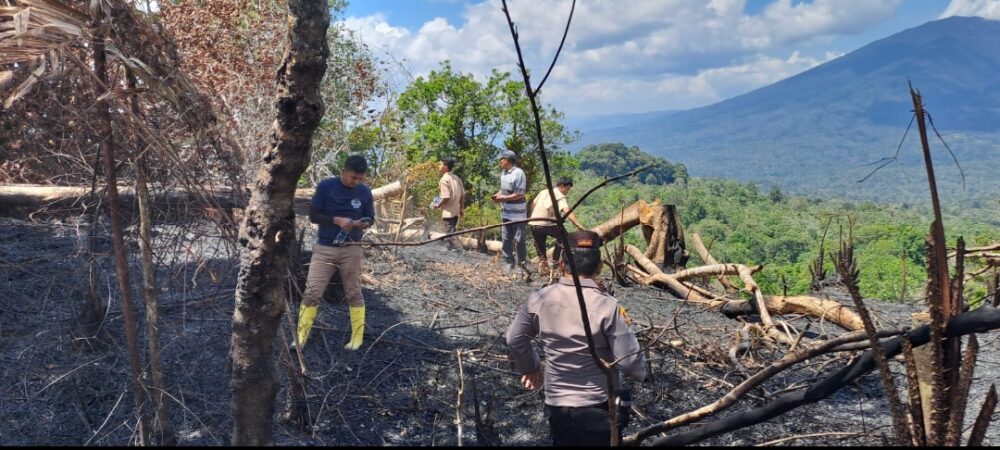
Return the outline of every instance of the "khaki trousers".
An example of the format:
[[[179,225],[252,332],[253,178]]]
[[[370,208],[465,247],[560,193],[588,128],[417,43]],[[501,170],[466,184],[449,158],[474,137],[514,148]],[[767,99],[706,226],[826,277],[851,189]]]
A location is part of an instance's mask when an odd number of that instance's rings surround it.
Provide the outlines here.
[[[317,306],[322,297],[331,277],[339,270],[344,285],[345,297],[350,307],[360,307],[365,306],[361,288],[361,269],[363,257],[363,251],[360,245],[350,245],[337,247],[315,244],[308,271],[306,286],[301,305],[308,306]]]

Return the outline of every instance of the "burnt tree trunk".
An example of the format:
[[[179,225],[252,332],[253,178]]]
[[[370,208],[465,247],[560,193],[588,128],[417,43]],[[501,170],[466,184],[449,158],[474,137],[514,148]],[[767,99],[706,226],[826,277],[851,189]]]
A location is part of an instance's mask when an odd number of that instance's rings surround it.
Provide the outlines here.
[[[323,0],[289,0],[288,45],[277,75],[276,118],[272,132],[270,145],[264,152],[241,228],[239,242],[244,247],[236,292],[230,355],[232,362],[231,376],[233,428],[232,445],[272,445],[274,405],[278,388],[274,355],[274,343],[284,308],[284,290],[290,253],[295,241],[293,200],[297,181],[309,163],[312,137],[323,115],[324,108],[319,89],[329,54],[326,36],[330,20],[327,2]]]

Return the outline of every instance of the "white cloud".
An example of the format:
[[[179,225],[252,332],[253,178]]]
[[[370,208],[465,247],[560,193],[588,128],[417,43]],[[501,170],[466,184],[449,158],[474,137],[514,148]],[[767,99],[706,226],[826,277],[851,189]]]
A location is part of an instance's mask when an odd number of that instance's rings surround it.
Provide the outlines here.
[[[746,0],[661,0],[637,2],[591,0],[578,2],[569,36],[559,62],[546,87],[544,100],[572,115],[616,111],[643,111],[701,106],[782,79],[818,64],[824,56],[803,56],[793,51],[831,36],[853,34],[892,15],[902,0],[813,0],[809,2],[774,0],[755,16],[745,13]],[[454,69],[484,78],[495,68],[516,72],[516,56],[499,0],[489,0],[465,6],[461,23],[449,23],[445,18],[434,18],[415,31],[391,25],[383,15],[345,19],[346,27],[358,30],[363,40],[406,61],[415,76],[424,75],[445,59],[451,60]],[[569,0],[541,2],[508,1],[529,66],[536,74],[545,70],[559,42],[569,8]]]
[[[952,0],[939,18],[944,18],[954,16],[977,16],[995,20],[1000,20],[1000,0]]]

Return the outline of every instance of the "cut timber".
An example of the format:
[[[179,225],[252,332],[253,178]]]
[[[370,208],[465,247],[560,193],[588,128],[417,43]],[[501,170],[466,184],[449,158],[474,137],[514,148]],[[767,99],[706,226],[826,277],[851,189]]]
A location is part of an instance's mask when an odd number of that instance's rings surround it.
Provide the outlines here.
[[[694,245],[697,252],[706,265],[712,265],[719,264],[717,260],[711,255],[707,248],[703,243],[698,233],[692,233],[692,242]],[[735,294],[737,291],[736,287],[733,285],[725,275],[731,275],[729,274],[719,274],[718,278],[728,294]]]
[[[790,314],[804,314],[827,321],[847,330],[854,331],[864,329],[862,320],[856,313],[845,306],[835,301],[807,296],[764,296],[765,302],[769,311],[779,315]]]
[[[686,270],[672,274],[672,277],[682,281],[692,278],[712,276],[739,275],[741,265],[735,264],[720,264],[716,263],[712,265],[708,265]],[[757,266],[749,269],[751,274],[761,270],[763,266]]]
[[[43,207],[72,208],[80,207],[82,202],[89,194],[90,186],[62,186],[19,184],[0,185],[0,214],[16,216],[24,214],[24,210],[31,210]],[[241,207],[231,189],[227,188],[197,190],[173,189],[165,191],[151,187],[151,202],[153,207],[160,210],[171,209],[185,209],[177,207],[187,205],[201,205],[211,208],[221,208],[227,210]],[[294,203],[296,214],[307,215],[314,189],[296,189]],[[399,195],[402,191],[402,182],[396,181],[390,184],[371,190],[375,201]],[[118,185],[118,197],[120,206],[130,210],[136,202],[135,191],[132,186]],[[205,206],[205,197],[215,204]]]
[[[732,264],[709,266],[687,270],[674,275],[663,274],[638,248],[628,245],[625,250],[641,267],[645,274],[636,269],[632,270],[644,284],[666,287],[680,298],[717,307],[728,305],[738,309],[747,302],[724,299],[721,295],[706,295],[695,287],[684,283],[680,278],[704,275],[728,274],[734,271],[748,276],[756,270],[743,265]],[[779,315],[792,314],[805,314],[831,323],[850,331],[860,330],[864,328],[861,318],[846,306],[834,301],[806,296],[755,296],[755,302],[763,305],[767,312]],[[774,333],[785,337],[781,341],[787,340],[788,336],[783,333]]]
[[[685,248],[683,230],[675,204],[660,205],[657,200],[650,207],[648,218],[640,217],[643,234],[647,243],[647,249],[645,254],[649,259],[658,264],[669,273],[683,269],[688,259],[688,253]]]
[[[854,331],[863,329],[863,324],[859,316],[847,307],[835,301],[807,296],[763,296],[768,311],[774,315],[803,314],[829,322],[846,330]],[[714,308],[719,308],[728,314],[740,315],[753,314],[756,310],[751,304],[745,301],[727,299],[721,296],[706,296],[680,281],[672,275],[662,274],[648,274],[634,266],[629,266],[634,274],[646,285],[654,285],[664,287],[685,300],[701,303]],[[696,268],[681,273],[695,271],[701,268]]]
[[[474,251],[479,251],[483,250],[490,253],[500,253],[502,248],[502,242],[493,240],[485,240],[482,249],[477,239],[465,236],[458,236],[458,241],[464,249]],[[411,229],[402,231],[399,235],[399,239],[394,242],[417,242],[424,238],[437,239],[445,235],[445,233],[435,232],[430,232],[425,235],[423,230]],[[395,238],[395,231],[379,236],[384,238],[391,239]]]
[[[374,201],[378,201],[387,198],[398,196],[403,192],[403,187],[401,181],[396,181],[386,185],[372,189],[372,194]]]
[[[462,247],[468,250],[472,250],[477,251],[481,250],[478,239],[460,235],[458,240]],[[500,253],[502,249],[502,242],[493,240],[483,240],[485,250],[491,253]],[[431,239],[435,239],[445,235],[445,233],[431,232],[429,234]]]
[[[374,201],[378,201],[387,198],[399,196],[403,191],[403,186],[401,181],[394,181],[394,182],[375,188],[371,189],[372,196]],[[311,199],[316,189],[308,188],[301,188],[296,190],[296,200],[298,201],[304,199],[308,201]]]
[[[612,218],[590,230],[600,235],[603,241],[607,242],[635,226],[639,224],[643,217],[648,223],[652,211],[649,205],[645,201],[640,199],[625,209],[623,213],[620,211],[615,213]]]
[[[90,187],[32,185],[19,184],[15,185],[0,185],[0,211],[12,212],[18,209],[32,209],[42,207],[71,208],[79,207],[90,193]],[[203,203],[202,194],[209,196],[218,204],[209,206],[229,209],[237,206],[229,189],[213,193],[208,191],[196,192],[184,190],[174,190],[167,192],[158,191],[152,188],[150,201],[152,206],[163,209],[189,204]],[[130,186],[118,185],[118,194],[119,206],[130,210],[136,202],[136,197],[134,188]]]

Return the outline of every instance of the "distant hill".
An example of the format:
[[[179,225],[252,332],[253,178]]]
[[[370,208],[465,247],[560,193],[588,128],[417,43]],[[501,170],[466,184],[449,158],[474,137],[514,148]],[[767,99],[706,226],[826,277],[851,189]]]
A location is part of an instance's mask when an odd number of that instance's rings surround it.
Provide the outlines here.
[[[684,179],[688,178],[686,167],[681,163],[673,164],[662,158],[656,157],[642,151],[637,147],[628,147],[619,143],[604,143],[585,147],[576,154],[580,162],[580,168],[601,177],[612,177],[618,175],[625,174],[644,166],[651,166],[639,174],[637,179],[646,184],[655,185],[664,185],[673,183],[678,179]]]
[[[932,149],[936,156],[936,170],[945,201],[992,205],[1000,195],[1000,185],[994,173],[1000,166],[1000,22],[978,18],[954,17],[931,22],[896,34],[792,77],[720,103],[692,110],[635,115],[635,121],[619,115],[609,126],[583,128],[577,147],[604,142],[620,142],[686,165],[692,176],[732,178],[755,181],[766,187],[774,184],[788,191],[827,197],[922,203],[928,201],[927,189],[915,124],[906,140],[898,164],[888,166],[863,184],[856,183],[873,169],[862,165],[894,154],[913,113],[907,86],[909,80],[921,93],[937,127],[964,167],[968,183],[964,193],[958,171],[931,129]]]

